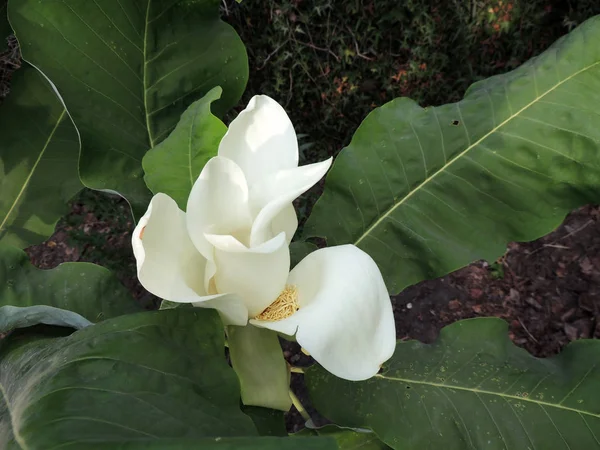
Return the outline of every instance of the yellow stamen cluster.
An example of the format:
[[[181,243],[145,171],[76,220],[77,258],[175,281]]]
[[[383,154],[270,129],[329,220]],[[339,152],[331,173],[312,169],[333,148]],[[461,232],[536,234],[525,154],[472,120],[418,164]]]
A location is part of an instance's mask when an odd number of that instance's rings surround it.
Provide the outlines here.
[[[271,321],[276,321],[284,319],[294,314],[299,308],[298,301],[297,303],[298,296],[296,287],[287,285],[282,292],[274,302],[258,315],[254,318],[258,320]]]

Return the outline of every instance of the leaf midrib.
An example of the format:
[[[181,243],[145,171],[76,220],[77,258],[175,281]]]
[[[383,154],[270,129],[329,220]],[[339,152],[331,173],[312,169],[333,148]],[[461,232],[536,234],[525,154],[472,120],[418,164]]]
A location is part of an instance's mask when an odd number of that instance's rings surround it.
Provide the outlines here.
[[[374,377],[387,380],[400,382],[408,384],[416,384],[435,387],[442,389],[453,390],[457,390],[480,394],[496,396],[524,402],[527,402],[559,409],[586,415],[597,418],[600,418],[600,414],[595,414],[584,410],[580,410],[559,404],[555,404],[538,400],[532,399],[530,395],[525,397],[474,388],[432,382],[398,377],[394,377],[378,374]]]
[[[149,17],[150,7],[153,0],[148,0],[146,11],[145,20],[144,34],[143,41],[143,57],[144,61],[143,68],[143,87],[144,93],[143,97],[144,103],[144,115],[145,113],[147,131],[150,147],[150,148],[154,148],[154,142],[152,136],[150,120],[150,115],[148,111],[148,102],[147,97],[148,93],[147,84],[147,41],[149,21]]]
[[[62,122],[66,112],[64,108],[56,123],[53,129],[46,140],[45,144],[40,153],[29,173],[18,194],[5,216],[3,220],[0,224],[0,233],[4,230],[7,222],[11,216],[16,206],[20,201],[26,190],[32,177],[36,170],[42,158],[56,131]]]
[[[540,100],[566,82],[578,75],[600,64],[600,60],[583,68],[567,77],[540,95],[496,126],[475,142],[471,144],[464,150],[451,159],[439,169],[430,176],[426,178],[399,201],[393,205],[365,231],[361,235],[358,239],[354,241],[354,245],[357,245],[385,220],[392,213],[429,182],[439,174],[444,172],[448,167],[482,142],[509,122]]]

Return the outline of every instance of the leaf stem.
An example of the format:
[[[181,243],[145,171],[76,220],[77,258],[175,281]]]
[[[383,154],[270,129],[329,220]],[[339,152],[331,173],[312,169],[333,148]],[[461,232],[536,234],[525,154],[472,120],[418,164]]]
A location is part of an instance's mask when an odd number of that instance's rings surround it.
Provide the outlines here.
[[[290,397],[294,406],[298,411],[302,417],[305,421],[309,421],[311,418],[307,411],[304,408],[297,396],[295,395],[291,389],[290,388],[289,393]]]

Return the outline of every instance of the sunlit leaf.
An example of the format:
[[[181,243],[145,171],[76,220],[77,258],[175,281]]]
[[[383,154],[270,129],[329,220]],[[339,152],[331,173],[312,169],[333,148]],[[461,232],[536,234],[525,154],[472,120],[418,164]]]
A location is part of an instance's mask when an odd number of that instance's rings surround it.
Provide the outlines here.
[[[0,242],[23,248],[43,241],[53,232],[57,221],[68,209],[67,202],[82,188],[77,169],[80,145],[77,133],[63,105],[48,81],[34,67],[24,64],[22,68],[16,71],[12,76],[10,93],[0,107]]]
[[[473,84],[461,102],[424,109],[408,98],[397,99],[373,111],[360,126],[348,147],[341,152],[327,178],[325,192],[316,205],[305,229],[305,235],[326,237],[329,245],[352,243],[369,253],[377,262],[392,294],[421,280],[441,276],[478,259],[494,260],[504,252],[507,242],[532,240],[548,233],[557,227],[572,208],[600,199],[600,47],[600,20],[600,16],[590,19],[545,52],[514,71]]]
[[[155,194],[161,192],[167,194],[177,202],[180,209],[185,210],[190,191],[206,162],[212,157],[217,155],[218,146],[227,129],[223,122],[211,113],[211,104],[219,98],[223,90],[217,86],[201,99],[193,103],[183,114],[180,121],[172,133],[163,141],[147,153],[142,160],[145,174],[144,179],[149,189]]]

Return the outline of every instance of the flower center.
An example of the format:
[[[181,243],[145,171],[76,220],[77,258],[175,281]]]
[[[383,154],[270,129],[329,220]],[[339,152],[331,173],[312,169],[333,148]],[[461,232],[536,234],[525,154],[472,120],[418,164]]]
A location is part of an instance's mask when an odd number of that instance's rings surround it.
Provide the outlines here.
[[[292,285],[287,285],[277,299],[263,311],[255,317],[256,320],[273,321],[281,320],[289,317],[295,313],[299,308],[298,301],[297,303],[298,296],[296,287]]]

